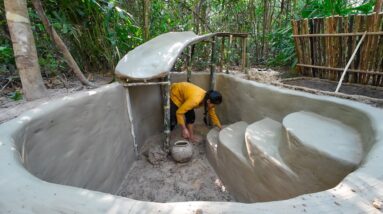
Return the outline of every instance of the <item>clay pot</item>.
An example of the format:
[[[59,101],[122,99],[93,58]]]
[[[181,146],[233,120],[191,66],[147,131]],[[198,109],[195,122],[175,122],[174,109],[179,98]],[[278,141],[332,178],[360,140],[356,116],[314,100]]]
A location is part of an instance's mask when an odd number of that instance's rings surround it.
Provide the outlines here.
[[[188,141],[184,140],[180,140],[176,142],[175,142],[171,149],[171,154],[174,160],[175,160],[178,162],[185,162],[189,161],[192,157],[193,153],[193,146]]]

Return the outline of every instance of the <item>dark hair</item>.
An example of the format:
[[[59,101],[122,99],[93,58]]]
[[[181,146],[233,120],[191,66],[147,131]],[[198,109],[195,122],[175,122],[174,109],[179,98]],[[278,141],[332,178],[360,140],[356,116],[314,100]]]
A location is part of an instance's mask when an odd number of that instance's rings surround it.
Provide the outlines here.
[[[220,104],[222,101],[222,96],[218,91],[212,90],[210,90],[206,92],[204,99],[204,122],[207,126],[208,125],[207,116],[208,111],[207,100],[210,100],[210,103],[215,104]]]
[[[209,99],[211,103],[216,104],[220,104],[222,101],[222,96],[218,91],[212,90],[210,90],[206,92],[205,98],[205,102]]]

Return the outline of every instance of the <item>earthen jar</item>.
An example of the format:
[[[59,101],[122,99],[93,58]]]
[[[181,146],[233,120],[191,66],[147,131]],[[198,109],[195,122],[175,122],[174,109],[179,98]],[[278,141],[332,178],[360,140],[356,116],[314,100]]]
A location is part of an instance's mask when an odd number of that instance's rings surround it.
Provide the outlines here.
[[[185,162],[189,161],[192,157],[193,153],[193,149],[192,144],[185,140],[180,140],[176,142],[175,142],[171,149],[171,154],[174,160],[178,162]]]

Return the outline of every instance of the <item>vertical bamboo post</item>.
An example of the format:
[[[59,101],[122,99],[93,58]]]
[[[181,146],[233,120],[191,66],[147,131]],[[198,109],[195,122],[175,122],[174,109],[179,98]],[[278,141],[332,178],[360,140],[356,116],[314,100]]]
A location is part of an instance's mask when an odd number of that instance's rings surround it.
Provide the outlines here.
[[[190,45],[187,49],[186,64],[187,68],[186,66],[187,72],[187,82],[190,82],[191,80],[191,60],[192,62],[191,57],[191,48]]]
[[[370,46],[368,50],[368,56],[369,54],[368,60],[369,58],[367,68],[369,70],[374,70],[374,66],[377,54],[378,56],[379,54],[377,53],[378,49],[378,36],[371,36],[371,41]],[[379,19],[379,15],[376,13],[372,13],[374,14],[371,14],[373,22],[368,24],[372,25],[370,29],[370,31],[375,32],[379,31],[379,28],[381,23]],[[372,75],[372,84],[375,85],[376,85],[376,75]],[[367,74],[366,79],[366,83],[368,83],[371,78],[371,76]]]
[[[376,61],[374,66],[374,70],[383,72],[383,36],[379,36],[381,37],[378,37],[378,46],[377,44],[378,49],[376,57]],[[381,23],[379,27],[378,25],[378,29],[380,29],[380,31],[383,31],[383,13],[380,13],[379,16],[380,23]],[[382,86],[383,84],[383,79],[381,75],[378,75],[376,82],[376,85],[379,86],[379,85]]]
[[[320,59],[319,60],[319,65],[322,66],[326,66],[325,59],[325,39],[322,37],[320,37],[318,43],[319,41],[318,48],[319,53],[318,55]],[[319,20],[318,18],[318,33],[324,33],[324,18],[320,18]],[[323,70],[319,70],[319,78],[324,78],[324,72]]]
[[[300,39],[296,37],[294,37],[295,49],[298,62],[298,64],[303,63],[301,50],[300,47]],[[298,21],[292,20],[291,19],[291,23],[293,28],[293,35],[299,35],[298,27],[297,22]],[[296,71],[300,73],[302,73],[302,68],[298,66],[296,66]]]
[[[241,60],[242,58],[241,62],[242,60],[241,64],[242,68],[241,66],[241,70],[244,74],[246,71],[246,51],[247,41],[247,37],[243,37],[242,40],[242,56]]]
[[[306,64],[312,64],[311,47],[311,42],[310,38],[304,38],[304,48],[305,52],[304,56],[305,58]],[[309,28],[308,19],[304,19],[302,25],[303,30],[303,34],[309,34]],[[312,68],[308,68],[308,74],[312,76],[313,76],[313,70]]]
[[[342,48],[341,65],[340,65],[341,67],[345,66],[349,50],[348,51],[349,45],[348,46],[350,38],[351,37],[345,36],[347,37],[343,37],[342,42]],[[347,16],[343,16],[342,25],[342,32],[347,33],[349,33],[349,17]],[[346,81],[349,82],[349,74],[346,74]]]
[[[162,86],[163,88],[162,93],[163,91],[163,100],[164,120],[164,129],[165,139],[164,143],[163,148],[166,153],[169,153],[170,149],[170,131],[171,133],[170,127],[171,123],[170,125],[170,73],[164,79],[164,81],[165,81],[169,82],[169,83]]]
[[[211,54],[210,71],[210,88],[212,91],[215,87],[215,62],[216,64],[215,59],[215,48],[216,36],[213,36],[211,46]]]
[[[225,63],[225,37],[223,36],[221,40],[221,49],[220,53],[221,51],[220,67],[220,72],[223,72],[223,68]]]
[[[228,58],[227,56],[229,64],[229,65],[226,66],[226,72],[228,75],[229,71],[230,61],[230,56],[232,52],[232,45],[233,35],[231,34],[230,33],[229,40],[228,55],[227,54]]]
[[[313,65],[319,65],[319,57],[318,52],[319,54],[318,39],[320,38],[316,37],[312,37],[311,40],[311,51],[312,61]],[[318,18],[314,18],[309,20],[310,33],[312,34],[316,34],[319,33],[318,30],[319,24],[318,26],[317,19]],[[313,77],[317,77],[318,75],[319,69],[314,68],[313,71]]]

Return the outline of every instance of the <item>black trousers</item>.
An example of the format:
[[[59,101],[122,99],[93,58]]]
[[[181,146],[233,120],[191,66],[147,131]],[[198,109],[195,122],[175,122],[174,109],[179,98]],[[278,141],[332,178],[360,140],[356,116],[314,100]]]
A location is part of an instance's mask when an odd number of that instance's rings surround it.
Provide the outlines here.
[[[170,99],[170,110],[171,126],[171,130],[173,130],[177,124],[176,112],[178,109],[178,108]],[[186,124],[193,124],[195,121],[195,113],[194,109],[192,109],[185,113],[185,120]]]

